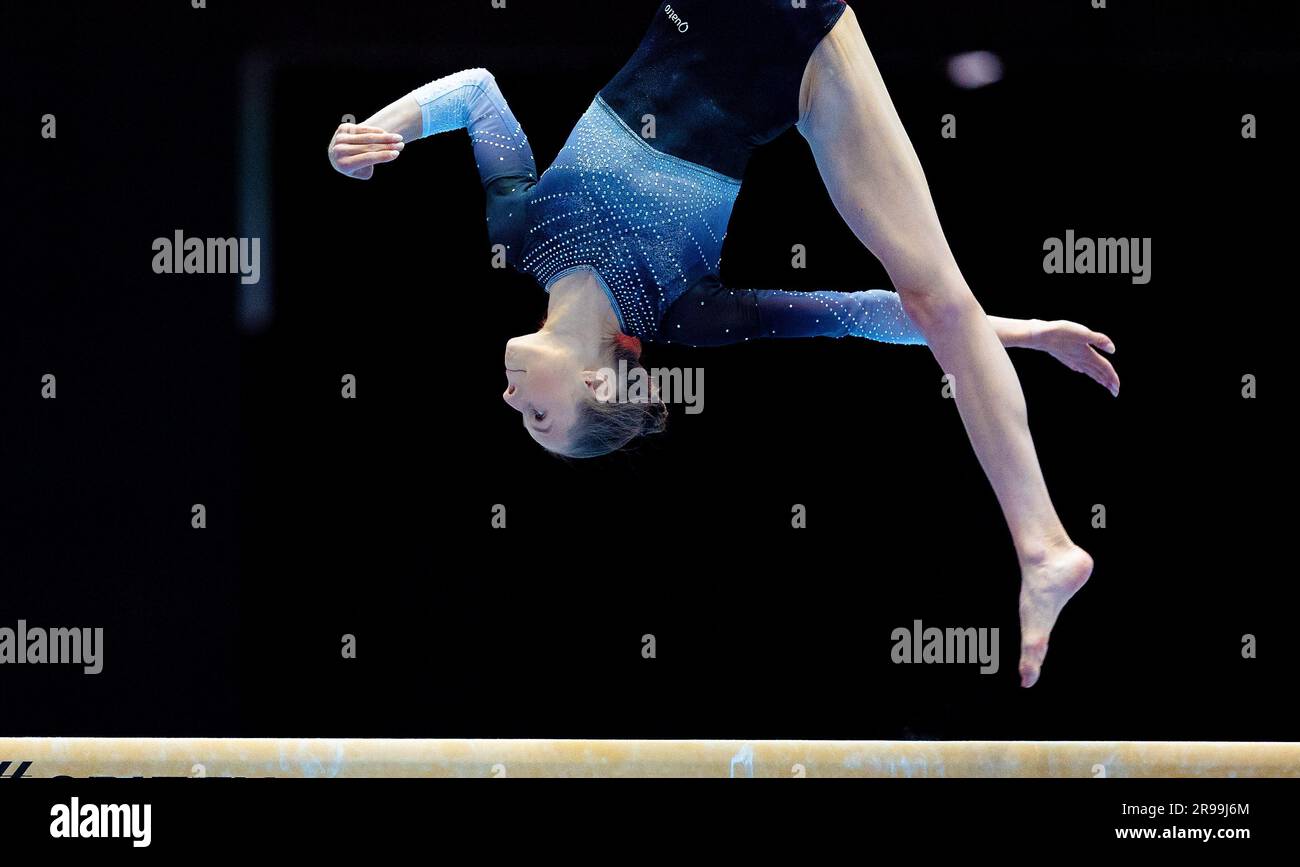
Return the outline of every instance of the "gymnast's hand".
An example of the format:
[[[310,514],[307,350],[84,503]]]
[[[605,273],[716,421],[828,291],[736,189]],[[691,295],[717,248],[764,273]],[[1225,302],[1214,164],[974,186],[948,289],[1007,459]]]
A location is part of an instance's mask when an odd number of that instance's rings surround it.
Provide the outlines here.
[[[1120,382],[1117,374],[1110,362],[1096,350],[1100,349],[1109,355],[1115,352],[1115,346],[1109,337],[1077,323],[1064,320],[1040,322],[1029,345],[1048,353],[1071,369],[1084,374],[1095,380],[1114,395],[1118,396]]]
[[[399,156],[404,146],[403,135],[388,132],[378,127],[346,123],[340,125],[332,137],[328,150],[330,164],[337,171],[349,177],[365,180],[373,175],[375,165],[393,161]]]

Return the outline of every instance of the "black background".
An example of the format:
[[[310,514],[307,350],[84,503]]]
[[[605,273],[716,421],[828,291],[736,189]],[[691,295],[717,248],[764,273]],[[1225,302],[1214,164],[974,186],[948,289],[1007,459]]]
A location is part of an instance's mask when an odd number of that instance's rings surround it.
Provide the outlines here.
[[[1176,739],[1294,739],[1290,529],[1284,356],[1292,291],[1297,10],[1284,4],[1191,2],[884,2],[853,4],[918,151],[960,265],[992,315],[1076,319],[1115,338],[1120,399],[1041,354],[1014,350],[1048,484],[1067,529],[1098,561],[1093,579],[1062,615],[1039,686],[1017,688],[1016,560],[1005,527],[928,351],[827,339],[703,350],[651,345],[649,364],[705,368],[705,408],[630,454],[574,465],[543,454],[500,399],[502,342],[537,326],[546,298],[522,276],[490,269],[477,180],[463,134],[417,143],[365,184],[332,173],[324,149],[344,113],[363,117],[425,81],[471,65],[492,69],[545,167],[595,92],[634,50],[655,3],[471,1],[385,6],[334,2],[214,3],[199,11],[185,3],[34,4],[6,11],[8,54],[3,412],[0,416],[0,625],[105,627],[105,672],[91,678],[68,666],[0,668],[0,735],[169,735]],[[884,273],[836,216],[803,141],[792,131],[754,157],[729,230],[722,277],[735,285],[781,288],[886,288]],[[241,62],[269,58],[271,236],[265,241],[275,318],[258,334],[240,330],[235,277],[153,275],[153,238],[237,236]],[[1043,274],[1042,241],[1070,229],[1081,235],[1153,238],[1153,280]],[[928,626],[999,626],[1002,670],[891,664],[891,630],[918,619]],[[1003,56],[1006,79],[981,91],[957,91],[943,72],[950,54],[983,48]],[[58,375],[58,400],[40,400],[40,376]],[[339,398],[343,373],[359,377],[358,400]],[[191,504],[207,505],[208,529],[190,529]],[[1242,114],[1259,116],[1259,139],[1240,137]],[[790,529],[792,504],[808,507],[808,530]],[[358,659],[339,658],[342,634],[357,635]],[[1240,658],[1244,633],[1258,636],[1259,659]],[[658,659],[640,658],[642,634],[657,635]],[[1241,398],[1243,375],[1259,377],[1261,398]],[[509,529],[490,529],[492,505],[506,505]],[[807,246],[808,269],[791,270],[789,249]],[[39,138],[44,113],[57,115],[58,138]],[[940,138],[940,117],[957,115],[958,138]],[[1096,503],[1107,506],[1107,528],[1088,524]]]

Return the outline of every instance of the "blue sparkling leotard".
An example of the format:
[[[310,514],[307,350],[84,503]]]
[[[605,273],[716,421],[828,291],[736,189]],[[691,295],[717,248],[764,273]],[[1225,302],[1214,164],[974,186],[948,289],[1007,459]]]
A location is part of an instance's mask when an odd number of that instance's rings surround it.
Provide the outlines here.
[[[681,0],[658,8],[647,35],[630,61],[593,100],[549,169],[539,178],[528,141],[491,75],[484,70],[468,70],[437,80],[413,92],[421,107],[426,135],[458,128],[468,129],[487,198],[489,236],[505,250],[507,262],[549,288],[557,280],[580,269],[593,273],[603,287],[625,334],[694,345],[718,345],[765,337],[858,336],[891,343],[924,343],[895,293],[737,289],[722,285],[718,276],[727,226],[751,150],[791,127],[797,119],[798,91],[808,56],[844,10],[842,0],[811,0],[802,8],[783,0]]]

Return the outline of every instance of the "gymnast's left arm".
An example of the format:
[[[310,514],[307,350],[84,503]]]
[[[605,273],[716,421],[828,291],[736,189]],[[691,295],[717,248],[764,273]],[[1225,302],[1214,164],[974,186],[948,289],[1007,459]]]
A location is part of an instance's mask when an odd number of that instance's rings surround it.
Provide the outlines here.
[[[669,309],[660,327],[664,338],[694,346],[717,346],[763,338],[836,337],[858,337],[885,343],[925,346],[924,335],[907,314],[896,292],[877,289],[853,292],[732,289],[709,277],[684,294]],[[1044,350],[1071,369],[1084,373],[1116,395],[1120,381],[1111,364],[1096,349],[1113,354],[1115,344],[1105,335],[1067,320],[1041,321],[988,316],[988,320],[1004,346]]]
[[[702,280],[676,300],[669,308],[661,325],[662,337],[695,346],[723,345],[761,338],[838,337],[856,336],[891,343],[924,345],[924,338],[903,309],[898,294],[882,290],[851,292],[735,289],[722,285],[716,277],[711,276]]]

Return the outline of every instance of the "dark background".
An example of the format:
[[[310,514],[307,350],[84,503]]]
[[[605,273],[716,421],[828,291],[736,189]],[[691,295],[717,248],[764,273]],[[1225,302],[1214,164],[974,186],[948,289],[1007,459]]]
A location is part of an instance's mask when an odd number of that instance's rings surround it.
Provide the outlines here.
[[[958,261],[993,315],[1076,319],[1115,338],[1120,399],[1041,354],[1014,350],[1048,484],[1068,530],[1098,561],[1093,579],[1060,620],[1040,685],[1018,689],[1017,565],[1006,529],[928,351],[856,341],[780,342],[710,350],[649,346],[650,365],[706,368],[705,413],[674,412],[668,432],[627,455],[573,465],[543,454],[500,399],[502,342],[537,326],[546,298],[523,276],[491,270],[474,167],[462,133],[419,143],[365,184],[332,173],[324,148],[345,113],[361,118],[420,84],[469,65],[492,69],[545,167],[594,93],[633,51],[655,3],[428,2],[383,6],[340,2],[212,3],[202,11],[181,3],[43,4],[6,10],[6,268],[0,449],[0,625],[105,627],[105,673],[91,678],[68,666],[0,668],[0,735],[552,736],[1143,739],[1294,739],[1293,598],[1283,350],[1293,289],[1296,8],[1263,2],[1000,2],[852,2],[925,167]],[[730,227],[722,278],[738,286],[808,288],[885,288],[884,272],[836,217],[804,142],[792,131],[754,157]],[[152,238],[239,236],[251,159],[270,196],[259,211],[275,315],[259,330],[244,325],[236,277],[153,275]],[[1072,228],[1080,235],[1153,238],[1153,280],[1043,274],[1042,241]],[[892,665],[890,632],[913,623],[1001,628],[1001,668]],[[1004,58],[1005,80],[976,92],[955,89],[944,72],[951,53],[987,49]],[[58,400],[40,400],[40,376],[58,375]],[[358,376],[358,400],[339,399],[342,374]],[[790,529],[791,504],[808,506],[808,530]],[[1242,114],[1259,116],[1259,139],[1240,138]],[[340,659],[341,634],[357,635],[359,658]],[[208,529],[190,529],[191,504],[207,505]],[[1241,659],[1242,634],[1257,635],[1260,659]],[[1242,375],[1258,376],[1261,398],[1242,400]],[[658,659],[640,658],[641,634],[657,635]],[[794,243],[808,246],[808,269],[788,267]],[[957,114],[958,139],[940,138],[940,117]],[[58,139],[38,137],[44,113],[57,115]],[[492,505],[507,506],[508,530],[490,529]],[[249,124],[265,133],[266,150],[248,151]],[[1106,529],[1089,526],[1094,503],[1108,509]]]

